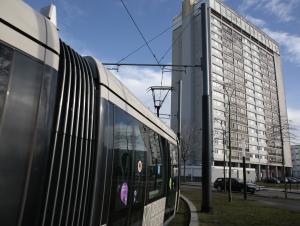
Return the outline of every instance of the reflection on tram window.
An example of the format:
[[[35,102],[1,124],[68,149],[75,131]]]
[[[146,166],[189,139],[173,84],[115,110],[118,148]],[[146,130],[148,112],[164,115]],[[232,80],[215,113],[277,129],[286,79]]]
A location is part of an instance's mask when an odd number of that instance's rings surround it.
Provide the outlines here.
[[[112,198],[113,205],[112,208],[113,212],[124,210],[130,205],[144,204],[145,177],[146,173],[145,172],[144,166],[146,159],[146,150],[145,143],[147,139],[147,127],[146,127],[124,111],[116,107],[115,110],[114,137],[114,154],[113,175]]]
[[[162,164],[162,160],[161,147],[158,135],[152,131],[151,130],[149,134],[150,146],[150,150],[149,155],[150,155],[148,163],[149,173],[149,178],[148,176],[149,181],[148,186],[149,198],[150,200],[157,197],[161,196],[163,191],[163,187]]]
[[[177,148],[174,144],[169,143],[165,146],[167,147],[166,153],[170,154],[169,155],[168,166],[169,173],[168,171],[169,181],[167,193],[167,196],[165,214],[165,219],[166,219],[171,216],[174,212],[174,208],[176,200],[176,192],[178,188],[178,183],[177,185],[178,177],[178,155]]]
[[[13,52],[12,49],[9,48],[0,43],[0,121],[3,110],[5,101],[6,93],[7,95],[7,90],[9,79],[9,75],[11,67],[12,61]]]

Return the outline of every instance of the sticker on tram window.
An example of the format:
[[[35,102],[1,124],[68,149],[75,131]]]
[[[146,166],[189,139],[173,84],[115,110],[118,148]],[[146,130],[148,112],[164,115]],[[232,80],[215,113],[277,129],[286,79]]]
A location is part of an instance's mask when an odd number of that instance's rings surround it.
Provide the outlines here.
[[[160,166],[159,165],[155,166],[157,167],[157,175],[160,175]]]
[[[141,162],[139,159],[137,168],[139,173],[141,173],[143,167],[142,160]]]
[[[172,189],[172,178],[169,178],[169,189]]]
[[[128,186],[126,182],[125,181],[122,185],[120,195],[121,202],[126,206],[127,205],[128,191]]]
[[[137,190],[134,190],[134,203],[138,202],[137,201]]]

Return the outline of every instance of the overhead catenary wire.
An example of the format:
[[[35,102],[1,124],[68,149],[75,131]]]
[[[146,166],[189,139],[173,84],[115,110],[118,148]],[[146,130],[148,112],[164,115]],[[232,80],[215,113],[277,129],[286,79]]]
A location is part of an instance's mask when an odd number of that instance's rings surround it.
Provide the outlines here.
[[[147,45],[146,43],[144,43],[134,50],[118,61],[117,63],[121,63],[122,62],[126,59],[134,54]],[[159,37],[166,33],[166,32],[172,28],[173,28],[174,25],[172,25],[168,27],[164,30],[146,42],[148,43],[148,44],[157,39]]]
[[[103,65],[108,66],[119,66],[117,67],[124,66],[134,66],[151,67],[160,67],[167,68],[165,67],[186,68],[201,68],[201,65],[196,64],[192,65],[194,64],[157,64],[139,63],[112,63],[108,62],[106,63],[102,63]]]
[[[178,41],[185,31],[191,24],[192,20],[192,18],[190,18],[189,22],[185,25],[181,31],[175,39],[164,53],[160,59],[159,62],[160,64],[163,61],[166,56],[170,51],[171,50],[173,45],[178,42]],[[163,72],[164,72],[162,68],[161,86],[162,86],[163,80]],[[186,73],[186,68],[184,68],[184,72]],[[194,10],[191,12],[194,13]],[[161,93],[160,91],[160,95],[161,97]],[[188,15],[191,16],[191,15],[192,14]]]
[[[163,75],[165,67],[160,65],[162,61],[170,51],[172,48],[172,47],[179,39],[183,34],[188,27],[190,26],[192,19],[188,22],[172,43],[167,49],[159,60],[158,59],[154,53],[152,49],[149,44],[151,42],[159,37],[170,29],[176,25],[173,24],[151,39],[147,41],[141,30],[135,21],[129,10],[125,4],[123,0],[120,0],[126,11],[129,16],[143,39],[145,43],[127,55],[117,62],[117,64],[118,64],[126,59],[130,56],[137,52],[145,46],[147,46],[149,50],[159,66],[161,67],[162,74],[161,77],[161,85],[162,87],[164,77]],[[194,12],[194,10],[192,10],[192,12],[187,16],[191,16]],[[170,70],[179,71],[178,69],[173,69],[173,68]],[[186,68],[183,70],[186,71]],[[116,66],[119,67],[120,65]],[[161,97],[161,92],[160,95]]]
[[[135,21],[129,10],[125,4],[123,0],[120,0],[126,11],[129,16],[134,24],[139,33],[143,39],[148,48],[155,60],[156,60],[157,64],[159,64],[159,62],[157,58],[149,44],[146,39],[141,30]]]
[[[172,48],[172,47],[179,39],[183,34],[188,27],[190,26],[192,19],[188,22],[172,43],[164,53],[160,59],[159,61],[149,44],[152,41],[169,30],[169,29],[173,27],[175,25],[173,25],[169,27],[159,34],[153,38],[149,41],[148,42],[137,24],[134,19],[129,10],[125,4],[123,0],[120,0],[125,9],[135,26],[138,31],[143,39],[145,43],[129,54],[117,62],[119,63],[121,62],[138,51],[146,45],[154,58],[159,66],[162,61],[170,51]],[[163,72],[164,68],[165,67],[161,66],[162,73],[161,78],[161,85],[162,87],[163,79]],[[194,10],[193,10],[189,16],[193,14],[194,12]]]
[[[145,43],[141,45],[131,52],[124,57],[120,59],[117,63],[121,63],[122,62],[126,59],[134,54],[147,45],[147,43],[150,44],[150,43],[158,38],[168,31],[172,28],[176,26],[176,24],[172,24],[152,38]],[[159,61],[162,62],[162,61],[169,52],[170,51],[173,44],[176,43],[177,42],[179,38],[190,24],[191,24],[191,20],[183,29],[177,37],[176,37],[174,42],[172,42],[172,45],[170,45],[167,49],[162,56]],[[188,16],[188,17],[192,15],[195,11],[192,11]]]
[[[115,65],[118,67],[122,65],[133,66],[159,66],[161,69],[161,78],[160,85],[162,88],[164,76],[164,70],[169,66],[171,66],[173,71],[173,67],[183,67],[185,72],[187,67],[201,67],[200,65],[166,65],[168,66],[161,64],[161,63],[172,48],[172,47],[179,39],[183,34],[188,27],[190,26],[192,19],[188,22],[175,39],[162,56],[159,61],[149,44],[152,41],[169,30],[170,28],[174,26],[174,24],[166,29],[162,32],[153,38],[149,41],[147,40],[139,27],[135,21],[129,10],[125,4],[123,0],[120,0],[127,13],[138,31],[145,43],[132,52],[127,55],[120,60],[119,60],[117,64],[108,64],[108,63],[105,65]],[[153,57],[157,63],[156,65],[152,64],[122,64],[119,62],[121,62],[138,51],[145,46],[147,46]],[[164,102],[170,91],[169,89],[161,101],[162,90],[160,88],[159,91],[159,106],[155,105],[155,97],[154,90],[152,90],[153,94],[155,109],[156,107],[158,111],[158,113],[160,108]],[[191,14],[189,16],[193,13],[194,13],[194,9]],[[159,112],[158,115],[159,117]]]
[[[192,20],[190,17],[190,20],[185,26],[175,39],[167,49],[162,56],[159,61],[160,64],[162,61],[170,51],[171,50],[173,45],[178,42],[179,39],[183,34],[187,28],[191,25]],[[193,10],[192,13],[194,12]]]

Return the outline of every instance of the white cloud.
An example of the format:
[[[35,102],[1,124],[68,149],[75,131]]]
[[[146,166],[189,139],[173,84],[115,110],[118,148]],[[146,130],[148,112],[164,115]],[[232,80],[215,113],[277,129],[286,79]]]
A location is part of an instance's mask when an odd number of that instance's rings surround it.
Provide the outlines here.
[[[290,131],[296,135],[296,139],[292,140],[291,141],[292,145],[294,143],[299,143],[300,145],[300,109],[287,108],[288,114],[288,118],[290,122],[290,127],[291,127],[293,131]]]
[[[127,67],[123,66],[119,68],[119,72],[112,71],[123,84],[136,96],[141,100],[143,104],[147,107],[153,112],[155,112],[152,96],[152,93],[147,91],[150,86],[159,86],[161,83],[161,75],[162,75],[160,70],[156,70],[143,67]],[[166,114],[170,114],[171,94],[170,96],[170,92],[162,107],[160,113]],[[164,73],[163,86],[171,86],[171,73]],[[162,120],[167,124],[169,125],[169,120]]]
[[[57,2],[58,6],[57,8],[58,10],[58,15],[60,15],[60,18],[58,18],[63,20],[59,21],[58,20],[58,25],[72,26],[76,18],[80,17],[81,20],[85,18],[86,14],[77,4],[76,2],[67,0],[62,0]]]
[[[289,33],[285,32],[275,31],[269,30],[271,29],[264,28],[263,30],[279,43],[284,49],[284,57],[286,58],[293,63],[298,64],[296,65],[300,66],[300,36],[293,35]]]
[[[242,0],[242,2],[240,6],[239,5],[239,9],[242,11],[245,11],[249,8],[254,6],[255,5],[260,1],[258,0]]]
[[[243,12],[245,12],[251,8],[253,8],[257,10],[262,10],[274,15],[279,18],[279,20],[286,22],[296,19],[293,15],[293,11],[295,7],[299,2],[296,0],[288,0],[284,1],[280,0],[243,0],[243,1],[239,8]]]
[[[251,15],[247,15],[246,18],[248,20],[255,25],[259,27],[263,27],[266,23],[264,20],[250,16]]]
[[[63,41],[77,52],[83,56],[90,56],[97,57],[97,55],[92,51],[91,51],[86,42],[84,42],[77,38],[73,35],[69,33],[64,31],[60,31],[60,37],[62,40]]]
[[[264,8],[268,10],[273,14],[283,21],[289,21],[294,19],[294,17],[292,16],[292,12],[294,5],[295,7],[296,1],[294,0],[284,1],[280,0],[265,0],[264,7]]]

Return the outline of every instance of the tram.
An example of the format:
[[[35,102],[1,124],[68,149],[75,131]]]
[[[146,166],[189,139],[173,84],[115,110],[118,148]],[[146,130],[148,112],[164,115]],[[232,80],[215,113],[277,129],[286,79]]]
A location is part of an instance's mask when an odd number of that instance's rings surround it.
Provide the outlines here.
[[[63,226],[67,225],[110,226],[167,225],[174,216],[178,205],[179,189],[179,151],[175,134],[146,108],[130,91],[95,58],[82,56],[61,40],[55,24],[52,19],[38,13],[22,1],[1,0],[0,13],[0,221],[3,226]]]

